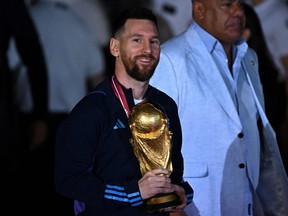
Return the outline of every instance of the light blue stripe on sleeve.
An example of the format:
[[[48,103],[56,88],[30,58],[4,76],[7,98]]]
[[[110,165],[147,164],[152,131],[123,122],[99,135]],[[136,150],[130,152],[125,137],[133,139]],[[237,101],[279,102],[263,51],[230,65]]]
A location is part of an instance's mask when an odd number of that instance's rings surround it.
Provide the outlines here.
[[[134,197],[135,196],[139,196],[141,194],[138,192],[133,192],[135,193],[128,194],[128,198]]]
[[[111,195],[104,195],[104,198],[118,201],[125,202],[131,202],[126,198],[113,196]]]
[[[124,191],[124,187],[115,186],[111,185],[106,185],[106,188],[112,189],[116,189],[122,191]]]

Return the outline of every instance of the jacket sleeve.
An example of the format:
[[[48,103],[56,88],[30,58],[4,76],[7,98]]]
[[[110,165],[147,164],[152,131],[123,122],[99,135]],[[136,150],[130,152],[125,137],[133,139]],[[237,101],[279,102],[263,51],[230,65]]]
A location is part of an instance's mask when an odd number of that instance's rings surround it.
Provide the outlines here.
[[[107,119],[109,118],[102,113],[109,113],[108,111],[104,112],[100,102],[93,98],[89,100],[84,99],[77,104],[68,117],[60,126],[57,133],[55,159],[55,184],[57,192],[63,196],[68,197],[81,203],[85,203],[85,208],[104,209],[117,209],[129,206],[136,207],[143,204],[139,189],[137,177],[133,178],[105,179],[93,172],[95,154],[97,146],[102,145],[99,141],[99,136],[107,131]]]

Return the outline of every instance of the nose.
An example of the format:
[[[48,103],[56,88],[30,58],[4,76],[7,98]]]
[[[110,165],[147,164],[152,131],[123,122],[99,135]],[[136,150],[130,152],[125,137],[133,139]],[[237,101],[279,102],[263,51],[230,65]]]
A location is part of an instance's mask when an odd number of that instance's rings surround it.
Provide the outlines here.
[[[151,44],[149,40],[144,40],[142,48],[143,52],[146,53],[150,54],[152,51]]]
[[[241,1],[235,1],[233,4],[233,14],[236,16],[243,16],[244,14],[243,1],[239,0]]]

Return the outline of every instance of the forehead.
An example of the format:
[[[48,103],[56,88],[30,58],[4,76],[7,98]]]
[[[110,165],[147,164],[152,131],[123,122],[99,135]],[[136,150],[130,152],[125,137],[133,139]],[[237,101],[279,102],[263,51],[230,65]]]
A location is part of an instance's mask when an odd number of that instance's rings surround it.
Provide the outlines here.
[[[124,27],[124,33],[129,34],[136,34],[134,33],[143,34],[154,34],[155,36],[158,35],[158,31],[156,26],[154,22],[150,20],[140,19],[128,19],[125,24]]]

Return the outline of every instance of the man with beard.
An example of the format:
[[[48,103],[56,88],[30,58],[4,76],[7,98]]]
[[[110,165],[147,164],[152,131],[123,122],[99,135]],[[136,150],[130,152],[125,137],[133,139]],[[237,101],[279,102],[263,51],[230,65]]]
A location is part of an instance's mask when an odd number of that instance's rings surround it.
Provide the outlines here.
[[[181,153],[181,145],[182,139],[180,123],[175,102],[169,96],[149,85],[149,81],[159,60],[160,50],[160,42],[158,36],[157,20],[155,16],[150,10],[143,8],[134,8],[123,12],[116,21],[113,36],[110,41],[110,52],[115,58],[115,74],[103,81],[76,105],[68,117],[59,128],[56,143],[55,176],[55,182],[57,190],[61,195],[74,199],[75,215],[99,215],[112,216],[123,215],[127,216],[162,215],[169,215],[169,212],[178,213],[192,200],[192,188],[182,179],[183,169],[183,159]],[[134,154],[130,143],[131,135],[128,121],[130,110],[142,100],[147,100],[163,109],[169,120],[169,129],[173,134],[172,138],[173,148],[171,155],[173,167],[172,174],[166,169],[158,168],[148,172],[142,176],[138,161]],[[172,209],[167,209],[163,212],[148,213],[144,209],[146,199],[160,193],[170,193],[175,192],[178,196],[181,203]]]

